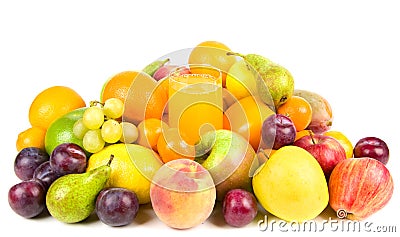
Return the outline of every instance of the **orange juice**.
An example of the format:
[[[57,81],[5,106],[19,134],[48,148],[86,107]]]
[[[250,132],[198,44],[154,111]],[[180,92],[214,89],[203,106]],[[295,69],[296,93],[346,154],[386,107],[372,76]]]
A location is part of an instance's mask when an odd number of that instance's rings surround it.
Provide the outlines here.
[[[169,126],[178,128],[182,139],[189,145],[193,145],[199,141],[200,135],[211,130],[221,129],[223,126],[223,120],[221,75],[220,71],[214,68],[213,70],[219,73],[204,73],[210,71],[210,66],[198,66],[195,67],[207,67],[207,70],[191,70],[195,66],[190,66],[191,71],[197,73],[187,74],[181,74],[185,68],[179,68],[170,74],[169,81],[169,99],[168,103],[169,109]]]

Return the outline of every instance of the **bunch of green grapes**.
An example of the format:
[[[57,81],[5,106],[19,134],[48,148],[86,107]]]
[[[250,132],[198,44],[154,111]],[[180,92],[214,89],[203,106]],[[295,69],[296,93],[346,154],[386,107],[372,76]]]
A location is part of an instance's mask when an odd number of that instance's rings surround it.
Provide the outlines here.
[[[136,141],[138,136],[138,132],[137,128],[134,124],[127,122],[118,122],[117,120],[122,117],[124,110],[124,105],[122,101],[116,98],[110,98],[105,101],[104,104],[96,101],[91,102],[90,107],[85,110],[82,118],[76,121],[73,127],[73,132],[76,137],[83,140],[83,145],[84,149],[91,153],[96,153],[103,149],[106,144],[111,144],[119,142],[128,143],[132,143]]]

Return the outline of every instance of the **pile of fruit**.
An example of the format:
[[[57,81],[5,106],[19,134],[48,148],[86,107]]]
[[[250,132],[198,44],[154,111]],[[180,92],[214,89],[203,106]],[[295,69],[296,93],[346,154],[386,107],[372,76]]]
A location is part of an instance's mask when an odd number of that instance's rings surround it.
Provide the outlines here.
[[[132,223],[142,205],[150,203],[157,217],[168,226],[178,229],[187,229],[205,222],[213,212],[216,202],[221,202],[223,217],[228,225],[236,227],[246,226],[253,221],[258,211],[258,204],[269,213],[283,220],[300,222],[316,218],[328,206],[337,212],[338,218],[365,219],[385,206],[391,198],[393,191],[393,180],[386,166],[389,159],[389,149],[384,141],[376,137],[361,138],[354,146],[342,132],[331,130],[333,116],[331,106],[325,98],[317,93],[296,88],[291,73],[284,67],[260,55],[254,54],[245,55],[231,51],[226,45],[215,41],[204,41],[191,50],[188,60],[186,73],[191,73],[190,64],[205,64],[214,66],[222,72],[223,127],[204,133],[194,146],[182,141],[176,128],[171,128],[168,121],[169,81],[168,74],[180,65],[173,65],[168,57],[158,60],[146,66],[143,70],[120,72],[105,82],[98,101],[90,101],[89,107],[73,89],[62,86],[49,87],[36,96],[29,110],[29,120],[32,127],[18,134],[14,172],[21,181],[10,188],[8,195],[10,207],[18,214],[26,218],[36,217],[46,209],[57,220],[68,223],[82,222],[94,212],[103,223],[112,226],[124,226]]]

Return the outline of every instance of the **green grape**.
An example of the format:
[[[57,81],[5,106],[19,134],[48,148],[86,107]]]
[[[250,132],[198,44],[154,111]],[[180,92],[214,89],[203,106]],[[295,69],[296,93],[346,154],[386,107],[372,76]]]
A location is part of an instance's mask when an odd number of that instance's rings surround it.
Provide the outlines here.
[[[101,128],[101,135],[104,141],[108,143],[115,143],[119,141],[122,135],[122,127],[119,122],[115,121],[117,120],[110,119],[106,121],[105,121]]]
[[[94,129],[96,130],[91,130],[87,131],[83,138],[83,145],[84,149],[91,153],[95,153],[98,152],[103,149],[105,145],[105,141],[102,138],[100,129]]]
[[[114,98],[109,98],[111,99],[107,99],[104,104],[103,109],[105,116],[112,119],[120,118],[123,114],[124,110],[124,104],[120,99]]]
[[[89,131],[89,130],[83,123],[83,119],[81,118],[74,123],[73,128],[73,134],[79,139],[83,139],[84,136],[87,131]]]
[[[95,106],[94,106],[86,109],[83,115],[83,123],[87,128],[92,130],[97,129],[99,129],[104,122],[104,113],[102,108]]]
[[[133,124],[128,122],[121,122],[121,125],[123,133],[120,139],[120,141],[127,144],[132,143],[133,143],[137,140],[138,136],[138,131],[137,127]]]

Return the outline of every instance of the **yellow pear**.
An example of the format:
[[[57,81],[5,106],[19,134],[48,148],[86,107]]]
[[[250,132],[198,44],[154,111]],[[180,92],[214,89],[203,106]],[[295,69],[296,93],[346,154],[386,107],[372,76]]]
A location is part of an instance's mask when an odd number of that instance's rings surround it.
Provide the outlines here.
[[[300,147],[292,146],[285,146],[276,151],[262,166],[260,166],[253,177],[252,183],[254,192],[261,205],[270,213],[282,219],[290,222],[293,221],[301,222],[315,218],[325,209],[328,204],[329,198],[328,188],[324,174],[316,159],[308,152]]]

